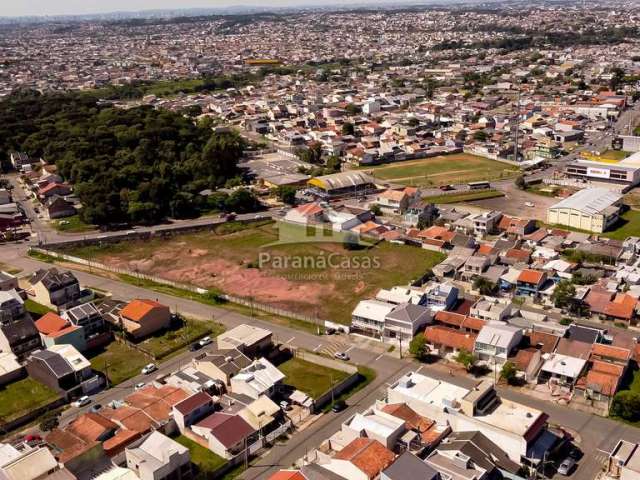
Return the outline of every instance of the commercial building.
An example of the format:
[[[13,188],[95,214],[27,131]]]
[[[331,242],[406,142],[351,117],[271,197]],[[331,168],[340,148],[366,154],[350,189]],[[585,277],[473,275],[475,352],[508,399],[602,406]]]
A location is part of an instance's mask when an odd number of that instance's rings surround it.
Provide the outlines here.
[[[554,205],[549,208],[547,214],[547,223],[561,225],[597,233],[602,233],[618,220],[623,196],[602,187],[582,190]]]
[[[565,169],[566,177],[584,180],[601,184],[608,184],[608,188],[616,190],[625,190],[640,183],[640,153],[636,153],[618,162],[614,163],[594,160],[578,159],[568,164]]]
[[[364,195],[377,190],[374,179],[366,173],[359,171],[347,171],[313,178],[309,180],[308,184],[316,195],[323,198],[330,198],[351,196]]]

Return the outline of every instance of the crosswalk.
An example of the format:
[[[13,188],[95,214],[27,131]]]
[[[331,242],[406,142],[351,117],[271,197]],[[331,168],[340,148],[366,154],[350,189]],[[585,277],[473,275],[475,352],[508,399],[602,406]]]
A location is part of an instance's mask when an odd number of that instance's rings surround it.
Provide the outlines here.
[[[607,466],[609,457],[608,453],[598,450],[593,457],[596,462],[600,465],[603,466]]]

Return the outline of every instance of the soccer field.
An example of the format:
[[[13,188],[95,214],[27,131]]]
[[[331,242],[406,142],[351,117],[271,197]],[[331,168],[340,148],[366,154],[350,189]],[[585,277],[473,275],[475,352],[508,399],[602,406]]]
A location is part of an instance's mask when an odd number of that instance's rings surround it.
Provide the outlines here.
[[[516,176],[519,172],[518,168],[510,165],[470,154],[460,153],[392,164],[366,168],[377,180],[414,186],[433,186],[464,183],[485,180],[494,180]]]

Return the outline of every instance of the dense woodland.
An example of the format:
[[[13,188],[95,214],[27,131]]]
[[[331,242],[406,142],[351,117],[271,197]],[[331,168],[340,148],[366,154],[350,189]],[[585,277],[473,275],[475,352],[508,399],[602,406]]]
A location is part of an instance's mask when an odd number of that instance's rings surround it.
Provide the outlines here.
[[[258,203],[249,192],[242,190],[227,196],[221,193],[209,199],[200,196],[198,192],[240,182],[238,163],[245,144],[236,132],[214,133],[207,125],[197,125],[190,119],[176,113],[146,107],[124,110],[98,104],[95,94],[78,93],[42,94],[31,91],[16,92],[0,101],[0,158],[7,163],[10,151],[19,150],[56,164],[62,177],[74,185],[75,191],[84,206],[81,215],[86,222],[102,225],[121,222],[152,223],[167,217],[183,218],[198,215],[201,211],[228,207],[239,213],[255,209]]]

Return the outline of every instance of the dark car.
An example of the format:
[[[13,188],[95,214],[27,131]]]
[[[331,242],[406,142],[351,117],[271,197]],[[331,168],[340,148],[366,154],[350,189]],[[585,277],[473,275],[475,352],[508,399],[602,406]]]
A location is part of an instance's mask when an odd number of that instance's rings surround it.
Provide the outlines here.
[[[189,351],[193,352],[197,351],[202,348],[202,345],[198,342],[196,342],[189,345]]]
[[[98,403],[92,405],[90,409],[93,412],[97,412],[102,409],[102,405]]]
[[[333,413],[338,413],[346,409],[347,405],[344,401],[338,401],[333,404],[331,409]]]

